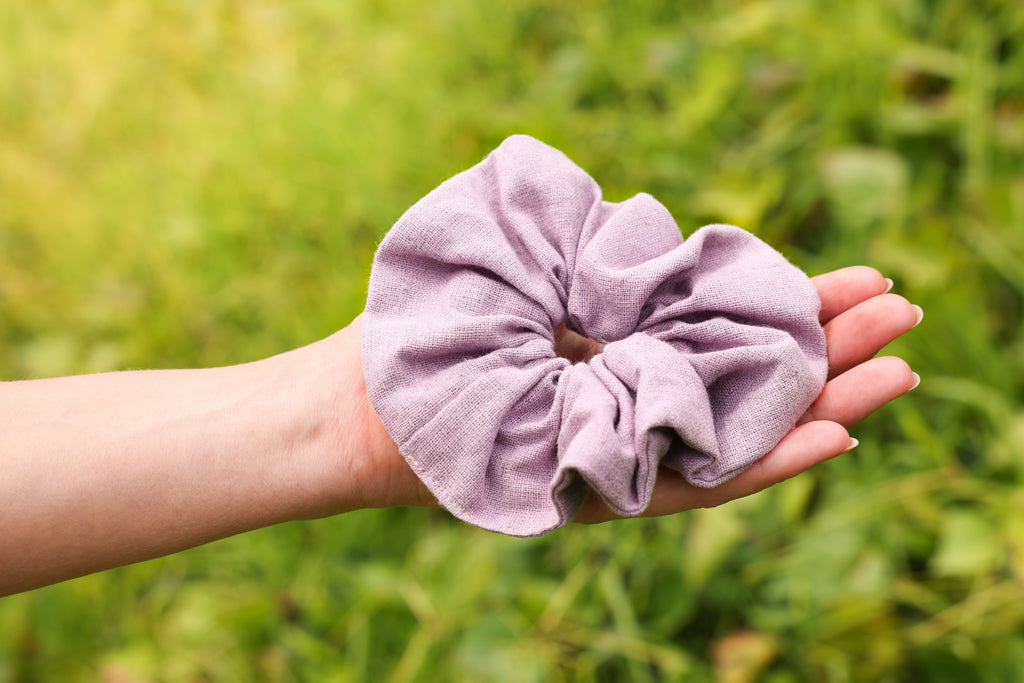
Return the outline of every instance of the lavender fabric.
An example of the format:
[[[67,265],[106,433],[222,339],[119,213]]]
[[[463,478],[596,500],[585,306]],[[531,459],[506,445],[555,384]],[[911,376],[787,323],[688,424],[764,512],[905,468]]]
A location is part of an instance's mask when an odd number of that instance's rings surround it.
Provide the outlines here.
[[[668,210],[646,193],[619,203],[604,202],[598,184],[562,153],[527,136],[513,136],[476,166],[451,178],[414,205],[387,234],[375,255],[363,325],[363,356],[366,385],[373,406],[408,463],[447,509],[463,520],[494,531],[523,536],[543,534],[568,522],[591,489],[620,515],[637,515],[647,507],[660,463],[677,470],[696,486],[711,487],[731,478],[771,449],[791,428],[821,390],[828,370],[817,294],[808,278],[775,250],[736,226],[714,225],[701,228],[684,241]],[[554,353],[554,331],[563,324],[606,345],[591,361],[574,364]]]

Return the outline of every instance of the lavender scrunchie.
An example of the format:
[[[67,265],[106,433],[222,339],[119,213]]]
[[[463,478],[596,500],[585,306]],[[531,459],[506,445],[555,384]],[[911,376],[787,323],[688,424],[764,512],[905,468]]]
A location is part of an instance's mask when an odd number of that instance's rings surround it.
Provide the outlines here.
[[[568,522],[592,488],[620,515],[637,515],[648,506],[659,463],[680,471],[694,485],[709,487],[730,479],[768,451],[787,433],[822,389],[827,371],[824,336],[818,320],[819,299],[809,279],[775,250],[737,227],[711,224],[684,240],[666,208],[645,193],[618,204],[603,201],[598,185],[562,153],[527,136],[513,136],[476,166],[451,178],[414,205],[387,234],[375,255],[363,325],[363,361],[369,400],[410,466],[450,512],[485,529],[522,536],[543,534]],[[554,353],[554,332],[561,324],[607,345],[590,362],[574,364]]]

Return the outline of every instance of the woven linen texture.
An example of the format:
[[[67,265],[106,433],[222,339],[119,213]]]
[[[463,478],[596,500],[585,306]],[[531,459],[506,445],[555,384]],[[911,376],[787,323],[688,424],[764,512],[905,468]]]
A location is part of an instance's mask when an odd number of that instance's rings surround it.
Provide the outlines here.
[[[363,324],[363,364],[370,401],[410,466],[447,509],[461,519],[487,529],[524,537],[554,530],[570,520],[591,490],[620,515],[639,515],[649,503],[659,464],[678,470],[693,484],[710,488],[734,476],[775,446],[821,391],[827,372],[824,335],[818,320],[820,302],[810,280],[775,250],[736,226],[710,225],[684,239],[668,211],[647,193],[619,203],[605,202],[595,181],[559,151],[521,134],[507,139],[480,164],[447,180],[406,212],[385,237],[375,254]],[[562,325],[606,344],[591,360],[574,364],[554,353],[554,331]]]

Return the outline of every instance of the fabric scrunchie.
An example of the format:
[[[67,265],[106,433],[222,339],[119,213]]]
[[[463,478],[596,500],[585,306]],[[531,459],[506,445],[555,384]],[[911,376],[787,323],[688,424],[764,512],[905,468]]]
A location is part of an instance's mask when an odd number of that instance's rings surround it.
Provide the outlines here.
[[[794,425],[822,389],[828,369],[817,294],[809,279],[775,250],[736,226],[714,225],[701,228],[684,241],[670,213],[651,196],[641,193],[621,203],[605,202],[595,181],[562,153],[528,136],[511,136],[478,165],[447,180],[407,211],[386,235],[375,254],[363,324],[363,361],[368,398],[407,462],[442,504],[457,517],[486,529],[522,536],[545,534],[569,521],[591,489],[620,515],[637,515],[648,506],[659,464],[678,470],[693,484],[708,488],[729,479],[769,451]],[[592,360],[574,364],[554,352],[555,330],[562,325],[606,345]]]

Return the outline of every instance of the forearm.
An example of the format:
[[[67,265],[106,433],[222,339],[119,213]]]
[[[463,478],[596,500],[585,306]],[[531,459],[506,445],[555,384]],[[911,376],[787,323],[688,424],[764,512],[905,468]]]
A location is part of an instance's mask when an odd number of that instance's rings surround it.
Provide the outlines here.
[[[391,491],[390,470],[374,468],[389,446],[372,427],[375,417],[362,400],[357,330],[349,329],[316,344],[255,363],[215,369],[126,372],[0,384],[0,592],[5,594],[161,555],[281,521],[326,515],[365,506],[409,501]]]

